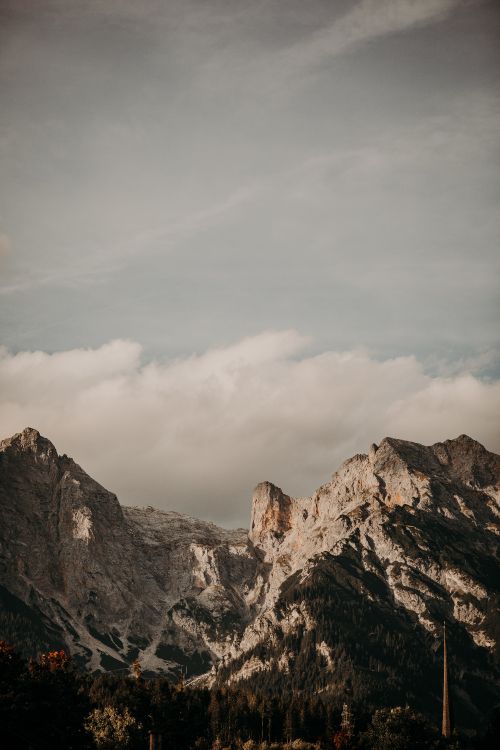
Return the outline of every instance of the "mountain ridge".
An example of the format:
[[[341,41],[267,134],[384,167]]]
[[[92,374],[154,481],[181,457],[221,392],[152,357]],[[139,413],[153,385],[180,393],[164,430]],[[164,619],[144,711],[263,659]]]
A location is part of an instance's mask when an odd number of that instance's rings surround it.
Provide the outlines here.
[[[433,649],[444,618],[463,652],[456,664],[463,674],[461,702],[473,716],[480,699],[490,703],[499,692],[498,657],[500,640],[498,543],[500,508],[500,458],[466,435],[429,446],[389,437],[343,462],[330,480],[308,497],[292,498],[271,482],[262,482],[254,489],[249,530],[229,530],[176,512],[120,505],[118,499],[31,427],[0,442],[0,584],[7,593],[1,601],[9,614],[17,597],[19,611],[28,606],[37,623],[41,645],[55,636],[89,669],[125,669],[137,657],[146,673],[178,674],[181,667],[210,685],[243,680],[276,687],[288,680],[299,689],[341,690],[342,675],[374,701],[384,682],[410,695],[411,690],[397,675],[384,638],[396,638],[395,647],[419,674],[406,645],[412,637],[429,679],[434,664]],[[382,682],[369,671],[363,689],[359,677],[371,662]],[[362,610],[376,638],[364,633],[359,615]],[[354,632],[372,645],[355,643]]]

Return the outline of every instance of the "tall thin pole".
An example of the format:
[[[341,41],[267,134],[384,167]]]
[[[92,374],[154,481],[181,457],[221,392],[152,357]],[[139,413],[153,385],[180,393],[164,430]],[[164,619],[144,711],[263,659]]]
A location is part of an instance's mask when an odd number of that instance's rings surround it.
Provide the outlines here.
[[[451,735],[451,726],[450,717],[449,696],[448,673],[447,651],[446,636],[446,626],[443,622],[443,650],[444,654],[443,667],[443,692],[442,715],[442,736],[448,739]]]
[[[162,739],[162,735],[157,733],[155,730],[151,730],[149,734],[149,750],[162,750],[162,746],[163,744]]]

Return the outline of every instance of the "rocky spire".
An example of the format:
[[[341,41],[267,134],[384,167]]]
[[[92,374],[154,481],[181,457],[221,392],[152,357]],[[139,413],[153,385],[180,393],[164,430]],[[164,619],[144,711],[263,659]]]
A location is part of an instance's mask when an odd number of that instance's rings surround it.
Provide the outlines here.
[[[442,715],[442,736],[448,739],[451,735],[451,729],[450,714],[449,697],[448,674],[447,652],[446,635],[446,625],[444,622],[443,627],[443,652],[444,656],[443,667],[443,692]]]

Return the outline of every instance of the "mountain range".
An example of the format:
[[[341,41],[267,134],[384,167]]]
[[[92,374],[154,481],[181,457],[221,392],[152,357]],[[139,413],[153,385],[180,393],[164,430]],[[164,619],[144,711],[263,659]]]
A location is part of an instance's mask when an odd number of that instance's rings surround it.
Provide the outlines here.
[[[229,530],[171,511],[121,506],[116,498],[36,430],[29,428],[0,442],[0,638],[13,642],[27,655],[57,647],[68,649],[75,662],[89,669],[124,671],[137,658],[145,675],[162,673],[177,678],[181,671],[196,685],[211,686],[247,684],[262,690],[315,691],[368,706],[409,703],[430,713],[439,711],[441,660],[442,623],[447,623],[453,705],[462,722],[474,723],[500,699],[500,567],[499,562],[500,458],[466,435],[431,446],[390,438],[345,461],[328,482],[308,497],[294,499],[268,481],[257,485],[252,500],[250,529]]]

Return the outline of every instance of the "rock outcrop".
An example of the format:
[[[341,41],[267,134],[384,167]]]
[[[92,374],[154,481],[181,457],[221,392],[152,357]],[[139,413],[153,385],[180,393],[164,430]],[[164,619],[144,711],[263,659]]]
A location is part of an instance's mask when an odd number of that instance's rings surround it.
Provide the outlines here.
[[[244,530],[229,531],[174,512],[166,513],[159,510],[121,507],[115,495],[104,489],[67,456],[59,456],[54,446],[34,429],[28,429],[0,443],[0,585],[31,609],[42,631],[45,625],[81,661],[93,669],[120,669],[139,656],[145,671],[167,672],[182,665],[193,672],[206,670],[230,641],[238,636],[251,616],[242,591],[252,584],[257,560]]]
[[[248,680],[265,687],[289,686],[334,692],[348,689],[359,699],[373,700],[380,692],[417,703],[423,693],[433,705],[439,698],[439,641],[443,619],[449,623],[451,662],[461,681],[455,683],[456,699],[471,717],[499,695],[498,657],[500,645],[500,583],[498,549],[500,506],[500,458],[467,436],[430,446],[389,438],[346,461],[329,481],[308,498],[292,498],[268,481],[255,487],[249,531],[230,531],[172,512],[119,506],[118,500],[34,430],[29,429],[0,443],[0,603],[20,627],[32,633],[31,646],[59,641],[91,669],[123,669],[138,657],[145,671],[175,673],[182,667],[205,683]]]
[[[454,666],[461,683],[455,684],[456,700],[471,722],[485,707],[478,705],[478,695],[489,706],[499,697],[500,593],[499,538],[500,530],[500,458],[466,435],[428,447],[390,438],[345,462],[326,484],[309,497],[293,499],[269,483],[259,485],[255,493],[250,536],[267,566],[267,574],[261,579],[258,599],[262,607],[237,645],[220,664],[216,679],[220,682],[247,679],[260,686],[292,685],[299,690],[312,685],[319,690],[336,690],[345,678],[358,698],[393,693],[395,702],[404,698],[415,705],[425,693],[424,710],[439,703],[439,646],[443,620],[447,620],[455,647]]]

